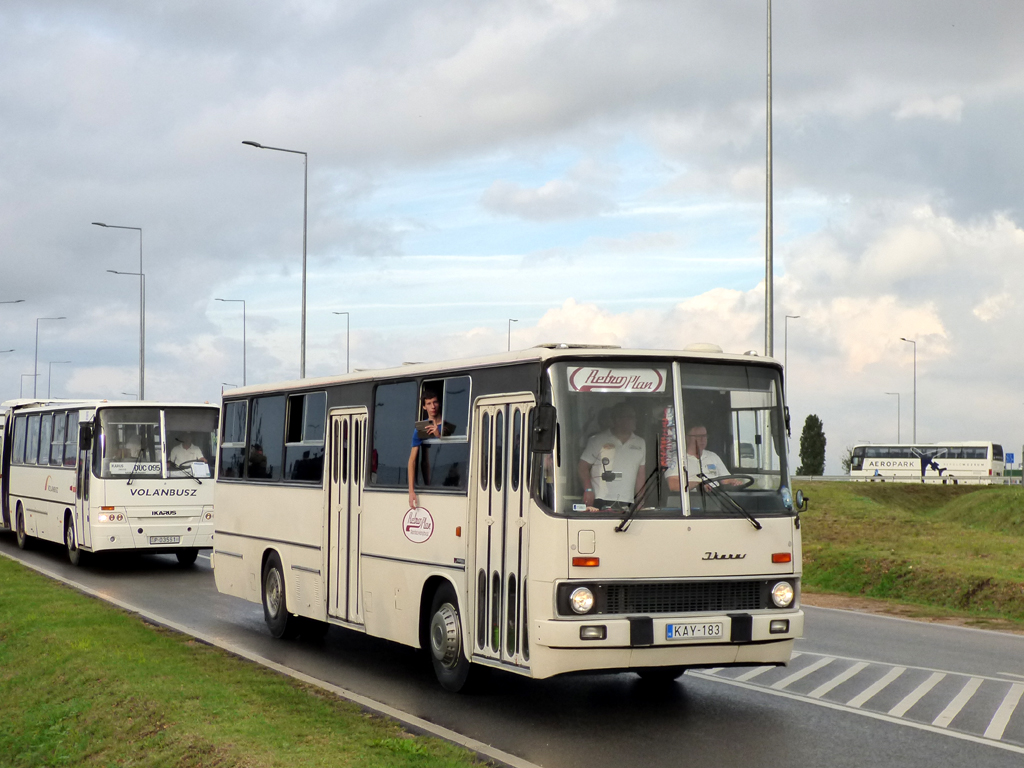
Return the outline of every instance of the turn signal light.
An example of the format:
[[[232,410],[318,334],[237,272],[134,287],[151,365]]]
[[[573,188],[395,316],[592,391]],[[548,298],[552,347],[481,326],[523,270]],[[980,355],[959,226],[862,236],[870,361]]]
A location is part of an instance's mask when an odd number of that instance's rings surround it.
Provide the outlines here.
[[[572,557],[572,565],[575,567],[595,567],[599,566],[599,557]]]
[[[115,507],[113,506],[102,506],[101,509],[105,511],[111,511],[115,509]]]
[[[788,563],[792,561],[792,557],[791,553],[787,552],[781,552],[779,553],[773,553],[771,559],[773,563],[779,564],[784,563]]]

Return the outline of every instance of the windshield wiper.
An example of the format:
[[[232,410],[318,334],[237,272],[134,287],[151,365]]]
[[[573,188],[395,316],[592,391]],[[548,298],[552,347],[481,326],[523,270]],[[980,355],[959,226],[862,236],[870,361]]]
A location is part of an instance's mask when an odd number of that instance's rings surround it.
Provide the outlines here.
[[[128,478],[127,485],[131,485],[134,477],[141,462],[142,458],[142,452],[141,449],[136,458],[131,471]]]
[[[640,490],[635,496],[634,500],[627,509],[625,514],[620,522],[614,529],[617,532],[624,532],[628,529],[631,522],[643,502],[646,498],[651,486],[652,482],[656,477],[660,467],[656,466],[648,476],[642,486]]]
[[[197,482],[197,484],[202,485],[202,481],[196,476],[192,470],[191,463],[187,467],[183,466],[176,468],[180,471],[186,474],[186,476],[191,478]]]
[[[727,501],[732,508],[737,511],[749,520],[756,530],[761,530],[762,526],[756,518],[734,499],[728,491],[726,491],[721,482],[713,478],[708,478],[704,473],[700,473],[696,476],[701,479],[700,486],[702,490],[702,496],[705,487],[716,499]]]

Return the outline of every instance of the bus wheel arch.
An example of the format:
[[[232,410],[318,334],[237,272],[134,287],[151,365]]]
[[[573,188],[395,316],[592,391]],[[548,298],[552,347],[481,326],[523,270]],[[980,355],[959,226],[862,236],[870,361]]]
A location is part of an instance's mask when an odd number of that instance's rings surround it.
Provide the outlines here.
[[[64,542],[69,562],[74,566],[78,566],[82,564],[84,554],[79,547],[79,543],[75,529],[73,519],[73,514],[70,509],[66,509],[64,517]]]
[[[265,620],[272,636],[276,638],[291,638],[295,633],[298,622],[290,614],[287,604],[285,575],[281,559],[277,551],[270,549],[264,553],[261,575],[261,593]]]
[[[449,581],[442,579],[435,590],[430,604],[428,634],[428,650],[436,677],[443,688],[453,692],[461,691],[466,686],[469,676],[471,664],[467,656],[461,616],[457,595],[453,586]]]
[[[20,549],[25,550],[29,548],[30,544],[26,529],[24,513],[24,509],[20,500],[16,508],[16,523],[15,521],[17,544]]]

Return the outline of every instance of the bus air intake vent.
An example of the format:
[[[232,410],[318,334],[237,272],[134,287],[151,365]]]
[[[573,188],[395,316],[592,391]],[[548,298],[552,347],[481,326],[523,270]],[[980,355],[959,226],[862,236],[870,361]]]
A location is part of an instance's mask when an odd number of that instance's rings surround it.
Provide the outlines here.
[[[715,581],[711,582],[662,582],[607,585],[607,614],[639,613],[646,614],[669,613],[747,611],[761,608],[761,581]]]

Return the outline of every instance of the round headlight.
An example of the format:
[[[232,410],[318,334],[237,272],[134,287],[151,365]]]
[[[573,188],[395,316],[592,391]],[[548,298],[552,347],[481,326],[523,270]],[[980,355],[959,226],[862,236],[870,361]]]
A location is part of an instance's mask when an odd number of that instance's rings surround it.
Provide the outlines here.
[[[594,596],[590,589],[583,587],[579,587],[572,592],[570,596],[570,603],[572,610],[579,614],[584,614],[588,612],[593,608],[594,602]]]
[[[789,582],[781,581],[776,584],[772,589],[772,600],[777,607],[784,608],[792,604],[794,597],[794,591],[792,586]]]

